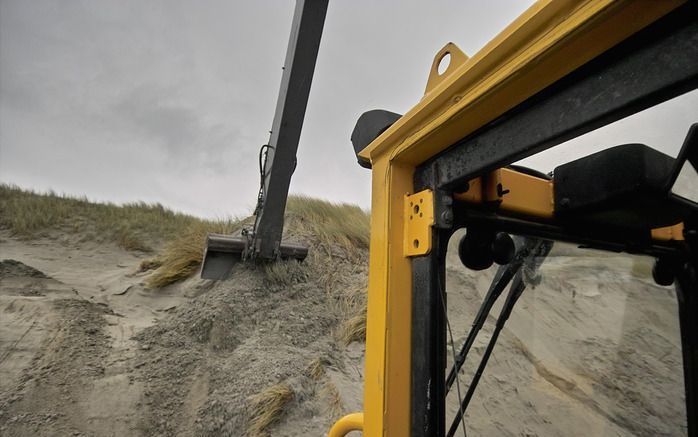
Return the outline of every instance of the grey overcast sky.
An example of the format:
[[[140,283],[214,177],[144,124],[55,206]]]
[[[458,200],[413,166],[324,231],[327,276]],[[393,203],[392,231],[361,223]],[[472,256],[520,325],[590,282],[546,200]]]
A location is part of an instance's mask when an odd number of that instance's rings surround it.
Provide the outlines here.
[[[117,202],[141,201],[158,202],[174,209],[208,217],[248,214],[254,205],[259,181],[257,158],[259,146],[268,140],[294,8],[294,0],[235,1],[47,0],[0,0],[0,181],[43,191],[47,190]],[[298,154],[298,163],[290,192],[370,206],[370,172],[357,166],[349,139],[355,120],[365,110],[381,108],[403,113],[420,100],[434,53],[451,40],[471,56],[533,2],[520,0],[462,1],[405,1],[331,0]],[[544,156],[525,161],[547,171],[556,163],[622,142],[644,141],[674,155],[689,124],[698,120],[698,96],[695,92],[562,146]]]

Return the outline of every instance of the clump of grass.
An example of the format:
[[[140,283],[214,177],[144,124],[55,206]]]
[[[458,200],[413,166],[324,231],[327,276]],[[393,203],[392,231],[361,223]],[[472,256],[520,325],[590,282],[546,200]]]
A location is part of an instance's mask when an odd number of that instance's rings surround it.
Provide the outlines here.
[[[294,393],[289,385],[282,383],[269,387],[260,393],[250,398],[250,418],[246,432],[246,435],[250,437],[260,437],[268,435],[267,431],[268,427],[279,420],[283,415],[285,406],[294,398]]]
[[[160,288],[187,278],[194,274],[198,269],[202,262],[206,236],[210,233],[217,233],[230,234],[240,229],[242,225],[241,220],[229,220],[227,221],[207,222],[201,221],[191,225],[179,236],[167,244],[163,252],[158,258],[160,265],[151,276],[147,279],[146,284],[149,288]]]
[[[368,212],[355,205],[343,203],[335,203],[303,196],[290,196],[287,203],[286,216],[286,228],[293,234],[310,239],[316,242],[331,254],[332,248],[338,246],[345,250],[360,249],[367,249],[369,244],[369,235],[370,217]]]
[[[145,237],[134,232],[126,227],[122,227],[115,231],[114,237],[118,246],[126,250],[133,251],[150,252],[154,249],[145,241]]]
[[[268,281],[275,285],[287,286],[292,284],[304,282],[308,276],[308,271],[307,266],[295,259],[291,259],[265,264],[263,268]]]
[[[338,292],[336,289],[337,285],[330,285],[331,290],[329,292],[333,294],[332,305],[332,309],[341,321],[335,333],[338,341],[346,346],[355,341],[365,341],[367,301],[366,286],[366,271],[362,269],[355,273],[355,277],[351,282],[353,286],[342,289]]]
[[[310,362],[305,369],[305,373],[311,380],[318,381],[324,377],[326,373],[326,367],[329,363],[328,359],[321,357],[317,357]]]
[[[322,384],[319,395],[324,399],[325,403],[324,404],[326,413],[333,419],[337,419],[341,416],[344,409],[340,394],[336,386],[331,381],[327,380]]]
[[[141,262],[138,269],[138,273],[144,272],[156,269],[162,266],[162,261],[160,258],[156,257],[154,258],[146,259]]]
[[[364,342],[366,337],[366,308],[362,308],[364,309],[342,322],[338,331],[339,340],[346,346],[354,342]]]

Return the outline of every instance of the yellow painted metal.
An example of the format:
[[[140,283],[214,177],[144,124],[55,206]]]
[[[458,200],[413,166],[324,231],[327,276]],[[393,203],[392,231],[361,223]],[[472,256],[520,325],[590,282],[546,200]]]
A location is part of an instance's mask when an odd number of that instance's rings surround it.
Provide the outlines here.
[[[385,154],[402,161],[418,164],[433,156],[579,67],[682,4],[686,0],[539,0],[482,49],[424,96],[421,101],[359,154],[363,158],[373,160]]]
[[[415,167],[438,153],[680,5],[683,0],[539,0],[473,57],[465,61],[431,87],[419,103],[363,150],[359,155],[372,163],[372,199],[364,399],[364,437],[409,437],[410,431],[411,313],[412,275],[410,259],[404,256],[404,195],[414,191],[413,178]]]
[[[449,42],[438,52],[434,58],[427,84],[425,94],[428,94],[431,90],[444,81],[456,71],[458,67],[462,65],[468,60],[468,56],[463,52],[453,43]],[[442,61],[445,63],[448,62],[447,67],[440,73],[439,71]]]
[[[482,203],[484,197],[483,192],[483,181],[484,177],[479,177],[469,181],[466,191],[454,193],[454,199],[460,201],[470,203]]]
[[[493,175],[488,176],[488,180],[500,184],[501,189],[492,183],[488,183],[485,197],[487,201],[499,201],[501,209],[514,213],[547,219],[552,218],[554,213],[554,190],[552,181],[525,174],[511,169],[504,168],[495,171]]]
[[[683,232],[684,228],[684,223],[678,223],[678,224],[671,226],[659,228],[654,229],[651,231],[652,239],[660,241],[679,240],[684,240]]]
[[[335,423],[328,433],[328,437],[342,437],[346,436],[349,432],[354,431],[363,431],[363,419],[364,421],[363,413],[352,413],[341,418]]]
[[[411,321],[412,279],[410,260],[403,255],[404,214],[403,205],[405,194],[413,191],[414,167],[390,161],[388,156],[382,156],[373,161],[372,174],[371,238],[370,247],[365,370],[364,375],[364,436],[410,436]]]
[[[410,195],[405,195],[404,200],[404,216],[405,226],[403,246],[404,256],[414,256],[425,255],[431,252],[432,244],[432,234],[431,229],[434,224],[434,201],[433,192],[429,189]]]
[[[460,193],[454,193],[454,200],[477,204],[486,203],[498,205],[498,209],[520,215],[544,219],[551,219],[554,214],[554,188],[553,181],[540,178],[503,167],[482,177],[471,180],[467,191]]]
[[[478,205],[496,206],[498,210],[537,219],[552,219],[554,215],[554,182],[523,173],[507,168],[503,168],[469,181],[467,191],[452,194],[455,201]],[[684,240],[683,232],[685,224],[679,223],[675,225],[652,229],[651,233],[652,239],[657,241]]]

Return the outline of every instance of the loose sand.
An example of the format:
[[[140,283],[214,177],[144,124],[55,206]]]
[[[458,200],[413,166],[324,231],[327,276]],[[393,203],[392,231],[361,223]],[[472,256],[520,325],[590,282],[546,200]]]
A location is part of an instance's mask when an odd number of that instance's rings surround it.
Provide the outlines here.
[[[0,260],[11,260],[0,263],[0,436],[243,435],[248,425],[253,396],[278,383],[291,389],[293,396],[269,431],[274,436],[322,436],[339,415],[362,409],[363,344],[339,345],[334,334],[338,323],[336,313],[328,309],[327,292],[316,279],[300,274],[289,283],[273,283],[257,270],[240,265],[230,281],[215,283],[194,278],[160,290],[146,290],[142,284],[149,273],[137,271],[144,257],[108,244],[82,243],[68,235],[23,242],[0,232]],[[466,416],[470,436],[673,436],[686,434],[676,302],[673,289],[654,285],[649,276],[649,261],[634,257],[602,254],[560,247],[543,266],[540,286],[526,289],[496,347]],[[493,271],[474,273],[461,268],[451,249],[447,266],[450,322],[459,348],[491,278]],[[357,263],[338,255],[327,270],[342,272],[333,287],[348,287],[365,282],[365,257]],[[492,316],[473,349],[460,380],[464,388],[491,333]],[[456,412],[455,389],[449,397],[449,416]]]

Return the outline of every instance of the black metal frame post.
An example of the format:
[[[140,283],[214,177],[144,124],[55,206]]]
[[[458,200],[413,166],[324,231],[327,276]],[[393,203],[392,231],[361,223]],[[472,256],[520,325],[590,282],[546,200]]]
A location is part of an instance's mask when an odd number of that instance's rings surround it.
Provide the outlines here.
[[[685,396],[688,431],[689,437],[698,437],[698,368],[698,309],[698,218],[685,223],[685,237],[689,247],[689,257],[685,262],[681,262],[676,275],[676,291],[680,324],[684,374]]]
[[[283,230],[284,214],[291,177],[296,167],[296,154],[300,137],[328,5],[328,0],[297,0],[276,110],[273,123],[265,167],[263,188],[255,224],[254,249],[256,256],[266,259],[277,258]]]
[[[433,228],[432,233],[432,250],[428,255],[413,258],[412,264],[413,271],[412,316],[412,383],[411,387],[412,421],[412,436],[442,436],[445,432],[445,400],[446,394],[444,384],[446,361],[446,333],[445,314],[446,304],[445,281],[445,255],[451,231]]]

